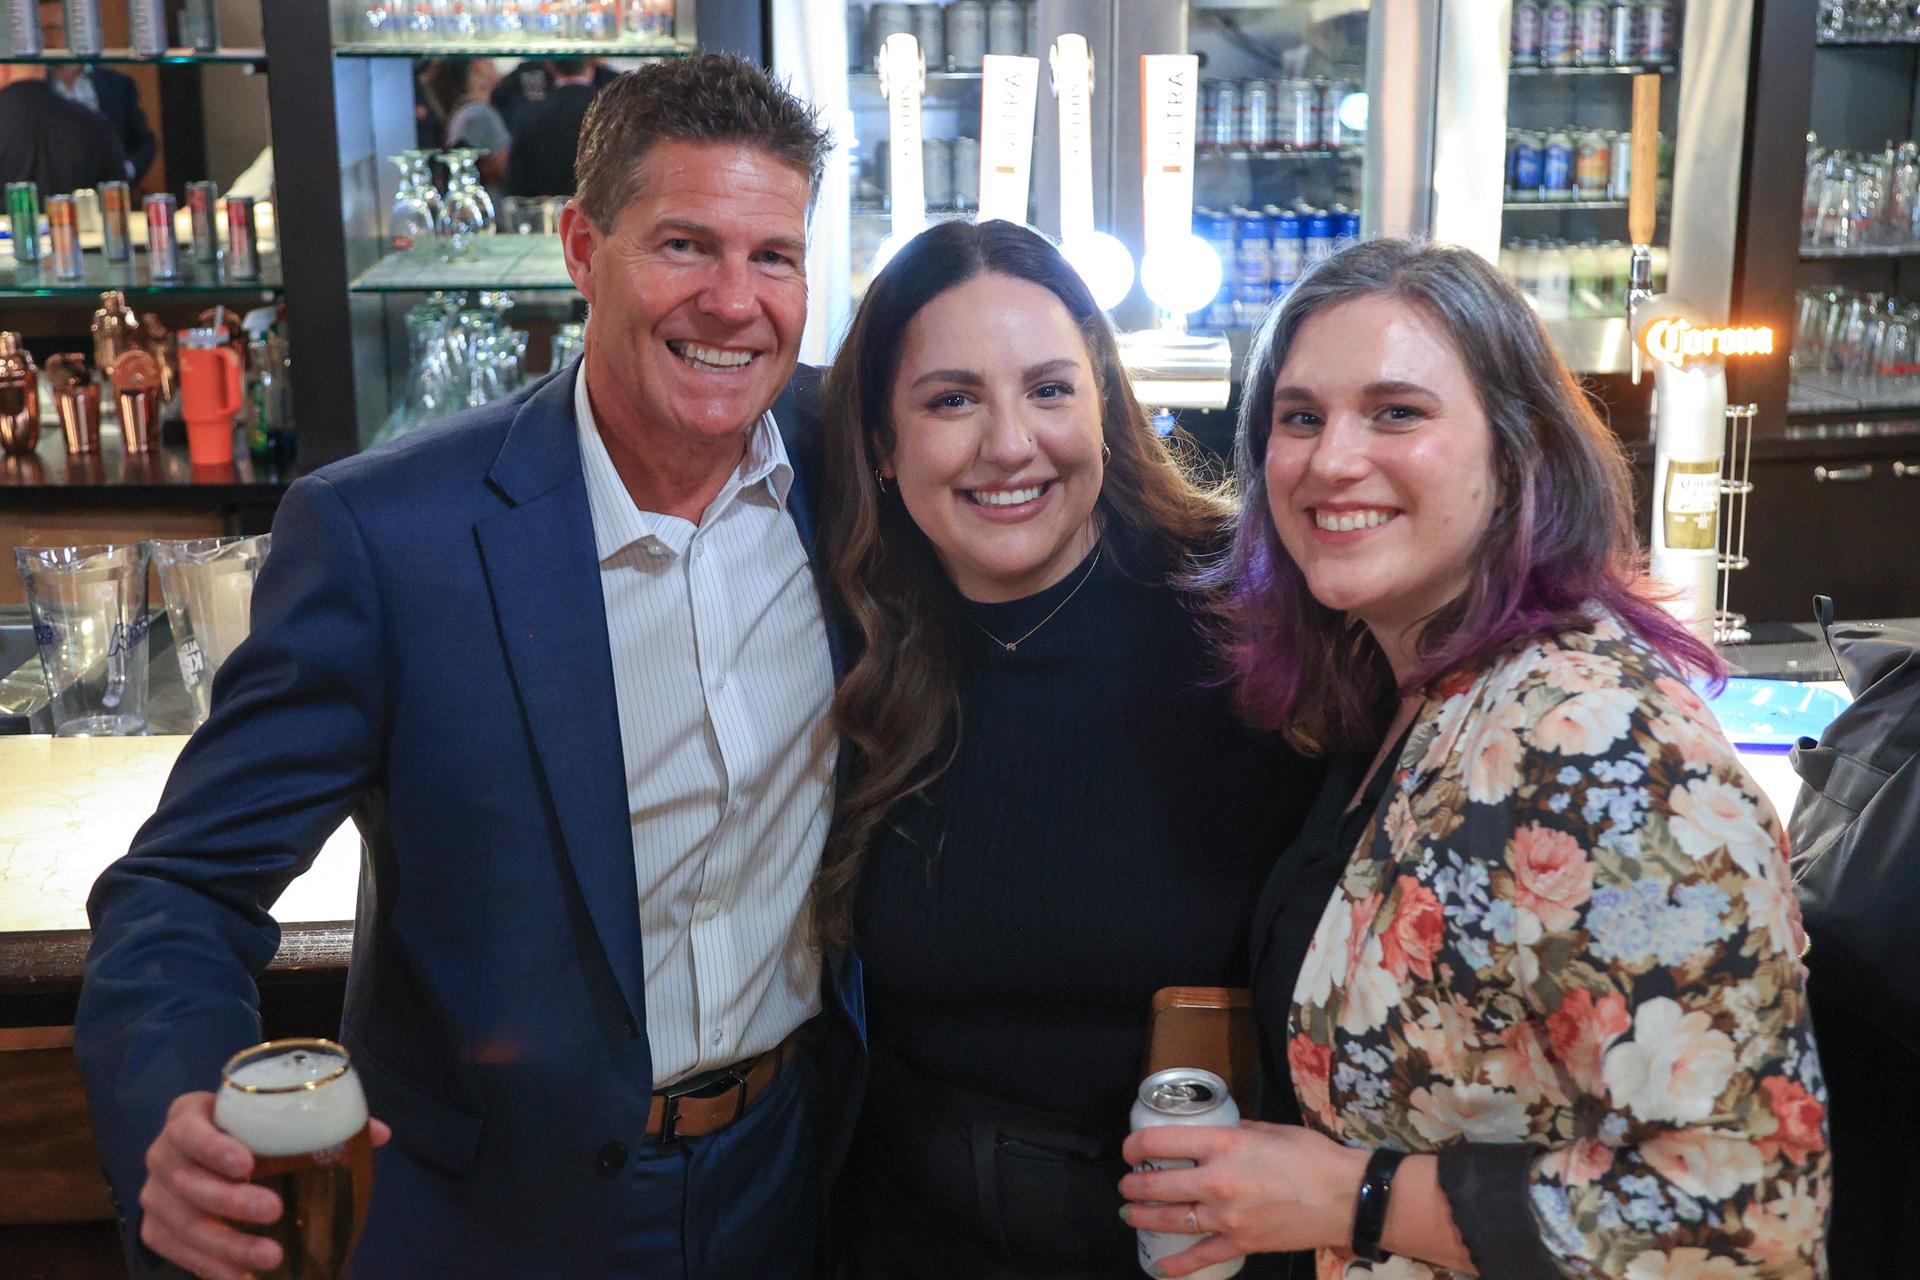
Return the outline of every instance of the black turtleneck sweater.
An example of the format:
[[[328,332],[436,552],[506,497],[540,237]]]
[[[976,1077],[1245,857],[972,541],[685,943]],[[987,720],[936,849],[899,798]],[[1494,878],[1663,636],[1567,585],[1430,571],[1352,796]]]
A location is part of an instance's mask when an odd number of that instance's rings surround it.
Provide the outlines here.
[[[1052,588],[1017,602],[964,606],[972,620],[1002,639],[1015,640],[1066,603],[1012,654],[969,625],[958,754],[926,802],[904,802],[868,859],[856,908],[858,943],[865,965],[871,1034],[910,1067],[949,1083],[1122,1132],[1140,1075],[1150,997],[1164,985],[1247,985],[1246,938],[1259,889],[1312,802],[1318,773],[1271,735],[1251,733],[1234,719],[1227,689],[1208,686],[1212,668],[1192,612],[1162,577],[1135,580],[1111,547],[1095,566],[1092,556]]]

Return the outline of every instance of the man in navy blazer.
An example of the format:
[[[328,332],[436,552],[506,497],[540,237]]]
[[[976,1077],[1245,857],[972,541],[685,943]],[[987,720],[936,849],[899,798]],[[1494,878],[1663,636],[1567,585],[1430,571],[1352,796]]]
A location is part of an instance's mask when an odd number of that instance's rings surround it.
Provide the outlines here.
[[[268,907],[349,814],[366,845],[342,1037],[363,1080],[380,1147],[371,1215],[352,1268],[357,1277],[775,1277],[813,1275],[826,1173],[839,1156],[864,1059],[858,974],[850,957],[815,953],[804,903],[829,818],[834,739],[825,722],[837,662],[810,567],[813,371],[794,372],[805,312],[804,229],[829,141],[807,108],[749,63],[703,54],[626,75],[600,97],[580,140],[581,189],[561,222],[569,272],[591,306],[584,359],[508,400],[314,473],[286,493],[253,602],[253,633],[218,673],[212,716],[182,752],[157,811],[89,898],[94,935],[75,1039],[115,1197],[144,1245],[200,1275],[231,1278],[274,1267],[279,1247],[233,1226],[272,1220],[279,1198],[244,1182],[250,1153],[211,1124],[211,1093],[227,1056],[261,1038],[256,981],[279,942]]]

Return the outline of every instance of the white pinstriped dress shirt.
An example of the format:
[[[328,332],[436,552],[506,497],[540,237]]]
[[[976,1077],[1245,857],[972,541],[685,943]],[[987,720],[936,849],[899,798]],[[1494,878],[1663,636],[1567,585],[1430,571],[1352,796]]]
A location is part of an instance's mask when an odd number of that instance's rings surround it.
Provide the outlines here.
[[[820,1009],[819,964],[808,944],[803,907],[829,826],[835,741],[826,721],[834,686],[823,611],[803,545],[784,504],[795,476],[771,413],[754,425],[744,459],[698,523],[638,509],[616,471],[593,418],[583,370],[576,375],[574,401],[610,640],[631,820],[645,963],[646,1022],[656,1087],[771,1049]]]

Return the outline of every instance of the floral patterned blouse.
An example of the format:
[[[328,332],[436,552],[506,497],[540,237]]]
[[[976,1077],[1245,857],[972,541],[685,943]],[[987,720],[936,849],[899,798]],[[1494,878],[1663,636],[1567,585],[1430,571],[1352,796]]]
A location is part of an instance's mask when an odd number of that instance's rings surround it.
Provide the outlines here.
[[[1781,827],[1703,703],[1658,655],[1609,619],[1589,630],[1534,644],[1438,687],[1418,715],[1392,779],[1322,916],[1296,982],[1284,1053],[1306,1123],[1345,1143],[1441,1153],[1440,1180],[1475,1263],[1487,1277],[1623,1277],[1627,1280],[1758,1280],[1823,1275],[1831,1181],[1822,1080],[1798,960],[1800,940]],[[1319,1277],[1427,1280],[1443,1270],[1400,1257],[1373,1265],[1322,1250]]]

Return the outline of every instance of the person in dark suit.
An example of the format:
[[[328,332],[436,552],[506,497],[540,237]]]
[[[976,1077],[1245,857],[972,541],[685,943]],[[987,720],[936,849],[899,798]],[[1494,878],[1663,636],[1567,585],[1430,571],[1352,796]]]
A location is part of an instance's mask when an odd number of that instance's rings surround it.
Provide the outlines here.
[[[561,220],[567,268],[591,307],[584,358],[510,398],[300,479],[285,494],[254,600],[252,634],[219,671],[212,715],[183,751],[157,811],[89,898],[93,938],[75,1034],[103,1156],[124,1215],[145,1245],[203,1275],[230,1276],[272,1268],[279,1248],[230,1224],[273,1219],[277,1197],[242,1183],[251,1155],[211,1124],[211,1088],[226,1057],[260,1037],[256,982],[279,938],[268,908],[340,820],[352,815],[367,844],[341,1039],[350,1049],[383,1141],[354,1277],[795,1277],[813,1274],[828,1174],[843,1152],[865,1055],[856,962],[813,948],[804,905],[829,823],[835,738],[825,724],[838,661],[810,562],[816,459],[813,371],[794,372],[805,315],[805,222],[829,142],[810,110],[748,62],[706,54],[624,76],[585,121],[579,194]]]
[[[47,79],[45,65],[0,63],[0,182],[34,181],[44,193],[66,192],[126,177],[124,151],[110,124],[96,112],[62,97]]]
[[[107,67],[82,64],[56,68],[54,83],[62,96],[94,110],[107,119],[120,143],[125,155],[126,180],[137,184],[151,166],[157,150],[157,141],[140,101],[137,87],[131,77]]]
[[[548,64],[553,76],[541,101],[527,110],[513,130],[507,165],[507,194],[525,197],[569,195],[576,189],[575,153],[584,118],[599,91],[592,62],[585,59],[556,59]]]

